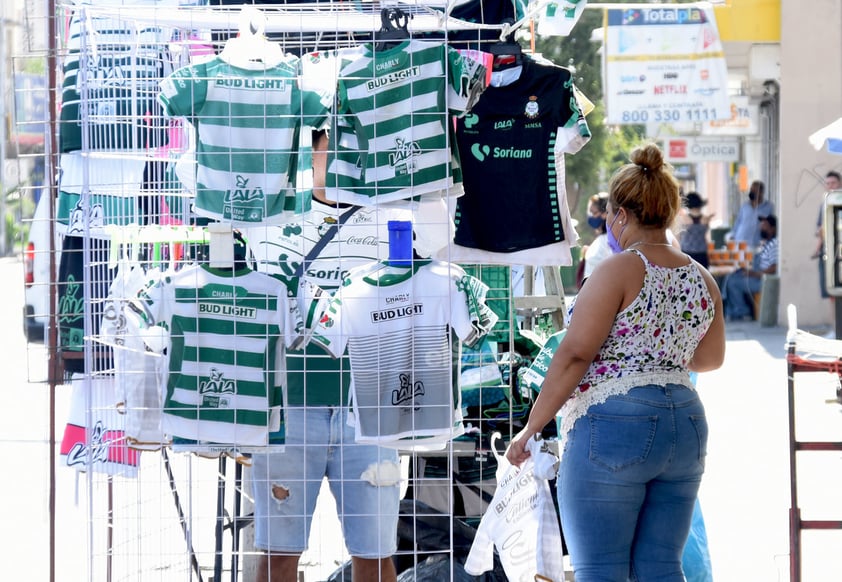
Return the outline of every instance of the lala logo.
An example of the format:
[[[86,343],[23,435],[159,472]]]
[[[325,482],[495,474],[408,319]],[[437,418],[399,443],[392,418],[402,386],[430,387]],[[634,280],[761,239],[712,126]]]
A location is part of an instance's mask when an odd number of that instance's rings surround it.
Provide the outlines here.
[[[68,233],[86,233],[86,227],[91,228],[102,228],[104,225],[104,209],[102,203],[92,203],[87,213],[80,198],[70,212],[69,218]],[[86,216],[87,218],[87,226],[86,223]]]
[[[421,380],[413,382],[411,374],[402,372],[399,376],[399,388],[392,391],[392,405],[399,405],[411,403],[414,398],[425,394],[424,384]]]
[[[261,187],[249,188],[248,183],[250,180],[240,175],[236,175],[235,188],[227,191],[224,200],[223,218],[246,221],[247,222],[258,222],[262,220],[263,216],[263,202],[265,199],[265,195]]]
[[[389,155],[389,163],[394,169],[396,175],[406,175],[416,172],[416,164],[413,158],[421,153],[420,147],[416,142],[400,138],[396,138],[395,143],[395,149]]]
[[[210,379],[200,382],[199,389],[199,394],[207,394],[211,393],[220,394],[235,394],[235,384],[233,380],[225,379],[222,372],[212,367],[209,374],[210,375]]]
[[[229,190],[226,202],[237,203],[246,203],[261,199],[263,198],[263,191],[259,186],[251,190],[248,186],[249,179],[246,178],[240,175],[237,175],[235,181],[235,190]]]
[[[85,428],[81,426],[68,424],[62,445],[62,449],[66,450],[66,466],[87,465],[97,462],[101,463],[112,462],[136,466],[139,458],[138,451],[126,447],[123,442],[124,434],[122,430],[107,429],[101,420],[97,420],[87,437]],[[74,443],[69,448],[64,449],[70,442]]]

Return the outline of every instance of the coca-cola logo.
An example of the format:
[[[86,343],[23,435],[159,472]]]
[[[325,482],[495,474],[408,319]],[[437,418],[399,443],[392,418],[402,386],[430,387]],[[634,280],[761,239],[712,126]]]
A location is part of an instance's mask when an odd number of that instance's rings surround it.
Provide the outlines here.
[[[352,244],[366,246],[377,246],[379,241],[375,236],[370,235],[368,236],[349,236],[347,239],[347,244]]]

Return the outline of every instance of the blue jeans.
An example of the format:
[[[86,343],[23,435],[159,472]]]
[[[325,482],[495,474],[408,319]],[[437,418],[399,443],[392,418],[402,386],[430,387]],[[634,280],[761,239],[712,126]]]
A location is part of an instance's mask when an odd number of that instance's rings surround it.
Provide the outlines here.
[[[306,550],[313,515],[323,479],[327,477],[334,498],[347,549],[352,556],[370,559],[390,557],[396,550],[400,491],[398,455],[397,450],[355,443],[354,428],[347,425],[347,409],[336,407],[289,407],[285,409],[286,437],[284,452],[252,455],[252,483],[254,498],[255,547],[275,553],[298,554]],[[374,485],[366,472],[379,466],[398,478],[396,483]]]
[[[748,277],[743,269],[730,274],[726,278],[723,284],[723,290],[724,316],[731,318],[740,318],[752,316],[754,312],[753,294],[761,291],[762,279],[758,277]]]
[[[605,403],[592,406],[587,415],[577,420],[569,434],[559,469],[557,490],[562,524],[577,582],[609,582],[634,581],[685,582],[681,567],[682,552],[689,533],[694,506],[704,468],[708,429],[704,408],[696,392],[688,387],[672,384],[665,387],[650,385],[633,388],[626,395],[609,397]]]

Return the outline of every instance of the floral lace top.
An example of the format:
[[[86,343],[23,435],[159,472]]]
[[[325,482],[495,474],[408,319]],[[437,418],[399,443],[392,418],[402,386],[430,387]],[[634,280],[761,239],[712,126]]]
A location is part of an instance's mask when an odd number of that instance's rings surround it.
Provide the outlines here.
[[[605,402],[609,396],[625,394],[633,387],[651,384],[661,385],[672,384],[692,385],[689,379],[688,365],[698,344],[710,326],[714,316],[713,302],[704,279],[695,262],[676,268],[663,267],[650,263],[639,250],[631,250],[645,262],[646,271],[640,293],[629,306],[617,314],[611,332],[572,395],[561,409],[561,451],[567,434],[577,419],[585,415],[591,405]],[[575,309],[575,300],[569,309]]]

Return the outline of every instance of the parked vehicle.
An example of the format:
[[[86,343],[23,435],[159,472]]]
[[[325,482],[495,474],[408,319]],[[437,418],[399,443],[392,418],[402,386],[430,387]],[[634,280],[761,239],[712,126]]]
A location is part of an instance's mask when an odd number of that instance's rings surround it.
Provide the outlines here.
[[[50,218],[49,196],[45,194],[39,198],[30,226],[28,240],[23,252],[25,299],[23,309],[23,332],[28,342],[44,341],[49,324],[50,302],[50,294],[55,277],[50,277],[50,260],[51,248],[56,252],[55,269],[58,270],[58,253],[60,246],[57,237],[54,245],[50,246]]]

